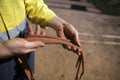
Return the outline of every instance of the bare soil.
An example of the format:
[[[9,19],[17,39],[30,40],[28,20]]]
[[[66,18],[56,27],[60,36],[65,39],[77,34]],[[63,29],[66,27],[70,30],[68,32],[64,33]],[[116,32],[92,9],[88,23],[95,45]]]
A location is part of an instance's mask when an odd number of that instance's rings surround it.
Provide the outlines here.
[[[52,7],[53,8],[50,7],[57,15],[74,25],[77,30],[79,31],[80,35],[80,41],[82,45],[84,53],[85,61],[85,73],[82,79],[83,80],[120,80],[120,35],[120,17],[118,16],[114,16],[102,14],[99,14],[91,12],[86,12],[78,10],[65,9]],[[76,71],[75,64],[77,60],[77,55],[70,51],[68,51],[61,46],[61,45],[52,44],[50,45],[46,45],[43,47],[38,48],[35,54],[35,76],[36,80],[74,80]],[[50,28],[46,30],[45,30],[48,35],[52,36],[56,36],[55,33],[56,32],[52,29]]]

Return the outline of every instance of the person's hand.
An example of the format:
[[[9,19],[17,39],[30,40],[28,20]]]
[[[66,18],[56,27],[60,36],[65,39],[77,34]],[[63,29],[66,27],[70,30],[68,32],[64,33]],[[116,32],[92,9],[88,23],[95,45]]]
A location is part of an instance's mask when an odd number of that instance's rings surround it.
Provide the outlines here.
[[[20,54],[26,54],[30,52],[35,51],[37,47],[44,46],[44,43],[39,41],[31,42],[28,41],[22,38],[16,38],[0,43],[0,58],[3,58],[15,55]],[[40,26],[38,25],[36,26],[35,33],[34,33],[31,25],[29,25],[28,28],[28,35],[33,35],[34,34],[39,35],[40,33]],[[43,33],[42,34],[43,36]]]
[[[26,28],[28,28],[27,35],[40,35],[44,36],[45,34],[45,32],[43,30],[42,32],[39,24],[37,24],[33,27],[35,27],[35,31],[33,28],[32,24],[30,23],[28,23],[28,27]]]
[[[20,54],[24,54],[28,53],[32,51],[35,51],[37,47],[42,46],[45,44],[42,42],[36,42],[38,41],[34,42],[30,42],[24,39],[20,38],[14,38],[16,39],[12,39],[7,41],[3,43],[4,47],[6,47],[11,53]]]
[[[68,23],[62,19],[58,17],[53,18],[50,22],[49,20],[48,25],[49,26],[56,30],[57,36],[63,38],[65,38],[66,40],[66,38],[70,40],[73,44],[75,44],[79,46],[81,46],[80,42],[79,41],[79,34],[77,30],[76,30],[74,26]],[[72,50],[76,51],[76,49],[69,46],[65,46],[70,50]]]

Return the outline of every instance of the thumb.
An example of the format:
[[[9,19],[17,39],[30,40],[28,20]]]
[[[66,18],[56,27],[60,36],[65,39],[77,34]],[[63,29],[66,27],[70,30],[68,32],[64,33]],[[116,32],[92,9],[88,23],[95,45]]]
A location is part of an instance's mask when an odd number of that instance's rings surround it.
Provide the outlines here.
[[[27,44],[28,48],[35,48],[44,46],[44,43],[39,41],[34,41],[36,42],[28,42],[28,46]]]
[[[73,40],[74,38],[74,43],[80,47],[82,46],[79,40],[79,36],[77,35],[72,37],[74,37]]]

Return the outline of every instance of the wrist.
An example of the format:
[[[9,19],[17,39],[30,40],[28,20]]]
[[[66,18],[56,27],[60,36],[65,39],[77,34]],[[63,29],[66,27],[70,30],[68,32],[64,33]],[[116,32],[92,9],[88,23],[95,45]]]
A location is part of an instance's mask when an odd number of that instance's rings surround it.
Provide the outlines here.
[[[57,16],[55,17],[50,21],[49,21],[47,25],[56,30],[63,28],[65,23],[67,23],[65,21]]]
[[[0,43],[0,58],[5,58],[13,55],[13,53],[3,44],[5,43]]]

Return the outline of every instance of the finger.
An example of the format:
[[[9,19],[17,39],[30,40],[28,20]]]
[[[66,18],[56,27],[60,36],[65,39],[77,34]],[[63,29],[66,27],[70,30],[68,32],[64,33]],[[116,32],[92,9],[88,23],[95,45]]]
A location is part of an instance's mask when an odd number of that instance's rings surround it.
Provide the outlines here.
[[[32,49],[28,49],[23,51],[25,52],[22,53],[27,53],[32,52],[36,50],[36,48]]]
[[[36,35],[40,35],[40,25],[36,25],[35,32]]]
[[[81,51],[78,47],[76,51],[79,53],[81,52]]]
[[[78,34],[74,34],[73,36],[74,42],[76,45],[81,46],[79,38],[79,35]]]
[[[44,43],[39,41],[34,41],[36,42],[28,42],[26,46],[27,47],[31,49],[34,48],[40,47],[44,46]]]
[[[67,49],[70,50],[73,48],[71,46],[67,46]]]
[[[81,52],[77,52],[78,56],[79,55],[83,54]]]
[[[45,36],[45,31],[41,31],[41,35],[44,36]]]
[[[33,29],[31,24],[28,24],[28,30],[27,34],[29,35],[33,35],[34,33]]]
[[[73,48],[72,46],[73,51],[77,51],[77,48],[73,46]]]
[[[70,50],[72,49],[71,46],[65,45],[63,45],[64,48]]]
[[[56,29],[57,36],[61,38],[66,39],[65,35],[64,34],[63,26],[61,24],[57,30]]]

